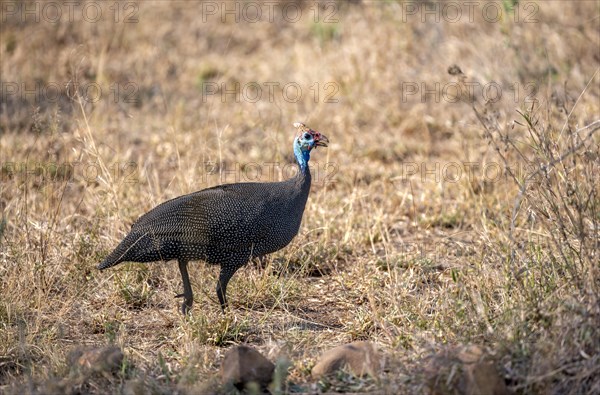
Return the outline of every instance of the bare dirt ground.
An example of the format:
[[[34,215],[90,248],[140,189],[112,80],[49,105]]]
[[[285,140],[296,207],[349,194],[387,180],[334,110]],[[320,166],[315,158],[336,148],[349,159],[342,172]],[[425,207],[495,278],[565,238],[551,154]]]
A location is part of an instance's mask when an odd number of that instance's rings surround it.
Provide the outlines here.
[[[309,2],[88,1],[70,5],[35,1],[1,2],[0,53],[2,96],[0,103],[0,393],[209,393],[222,391],[217,374],[224,351],[234,344],[246,343],[288,367],[278,392],[340,392],[431,393],[426,358],[448,345],[476,344],[489,351],[510,391],[517,394],[600,394],[600,194],[600,74],[600,3],[596,1],[506,1],[488,3],[363,1]],[[330,148],[314,151],[311,160],[314,181],[300,233],[287,248],[240,270],[229,285],[230,310],[223,316],[214,293],[218,269],[199,262],[190,266],[195,305],[189,319],[179,314],[181,279],[175,263],[123,264],[102,273],[94,267],[118,244],[136,218],[164,200],[225,182],[280,180],[293,174],[291,147],[296,120],[329,136]],[[321,351],[353,340],[372,340],[385,354],[385,367],[380,378],[356,378],[344,373],[315,383],[309,373]],[[67,361],[74,349],[117,344],[126,356],[117,374],[83,374]]]

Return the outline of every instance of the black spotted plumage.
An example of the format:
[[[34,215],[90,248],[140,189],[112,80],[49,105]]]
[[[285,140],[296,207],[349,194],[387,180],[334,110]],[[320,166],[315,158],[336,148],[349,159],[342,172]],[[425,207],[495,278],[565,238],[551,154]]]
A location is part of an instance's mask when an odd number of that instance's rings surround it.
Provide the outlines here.
[[[297,124],[299,133],[294,142],[300,167],[296,176],[283,182],[227,184],[206,189],[164,202],[142,216],[133,224],[130,232],[117,247],[98,267],[102,270],[124,262],[146,262],[178,260],[184,286],[182,310],[187,313],[193,302],[193,296],[187,272],[187,261],[201,260],[221,266],[217,290],[217,295],[222,307],[226,306],[226,287],[233,274],[252,258],[266,255],[285,247],[298,232],[311,185],[311,175],[307,163],[302,163],[302,153],[320,145],[326,146],[327,138],[301,124]],[[304,138],[309,133],[308,143]]]

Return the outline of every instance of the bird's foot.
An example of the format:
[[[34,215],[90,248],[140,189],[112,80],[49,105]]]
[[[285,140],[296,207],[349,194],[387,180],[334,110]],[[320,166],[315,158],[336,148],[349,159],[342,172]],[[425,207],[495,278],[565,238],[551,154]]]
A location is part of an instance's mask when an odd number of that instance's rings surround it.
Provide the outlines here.
[[[181,310],[184,315],[187,315],[191,309],[191,308],[193,304],[193,297],[188,297],[183,293],[175,296],[175,298],[184,298],[184,300],[181,306]]]
[[[226,315],[224,314],[226,314],[226,310],[228,307],[228,303],[226,302],[223,304],[221,304],[222,314]]]
[[[187,316],[191,309],[193,301],[185,299],[181,306],[182,315]]]

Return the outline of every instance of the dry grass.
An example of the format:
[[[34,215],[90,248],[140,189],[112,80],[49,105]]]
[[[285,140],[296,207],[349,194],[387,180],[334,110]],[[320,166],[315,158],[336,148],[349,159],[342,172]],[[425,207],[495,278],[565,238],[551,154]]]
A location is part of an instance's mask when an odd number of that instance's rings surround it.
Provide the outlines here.
[[[275,7],[274,20],[255,23],[202,15],[202,2],[139,2],[136,24],[115,23],[110,17],[89,24],[76,12],[72,23],[64,18],[57,24],[3,15],[0,46],[3,92],[0,108],[1,185],[0,198],[0,393],[111,392],[197,393],[218,390],[215,377],[225,346],[248,342],[272,358],[292,361],[284,391],[372,391],[412,393],[423,391],[422,358],[445,343],[479,343],[495,351],[508,384],[517,393],[591,394],[600,392],[600,257],[600,161],[598,123],[600,116],[600,14],[597,1],[543,2],[519,4],[521,23],[515,23],[508,1],[495,3],[504,10],[504,19],[485,22],[478,7],[472,22],[465,13],[457,24],[407,15],[404,2],[331,3],[314,22],[314,3],[302,3],[303,17],[292,24],[282,17],[283,2]],[[223,317],[215,300],[216,268],[199,263],[190,269],[197,302],[189,320],[180,316],[174,296],[182,286],[176,264],[124,264],[101,274],[94,267],[120,240],[137,217],[163,200],[240,177],[252,177],[250,163],[262,164],[262,181],[278,180],[289,162],[293,121],[303,121],[331,138],[330,148],[313,153],[311,165],[318,171],[298,238],[261,265],[250,264],[235,276],[229,288],[231,311]],[[338,381],[313,383],[309,370],[322,349],[357,339],[374,340],[387,354],[387,370],[380,382],[340,377]],[[93,377],[56,387],[72,370],[65,359],[73,348],[113,343],[122,347],[127,358],[118,376]],[[103,92],[94,104],[69,91],[53,98],[6,92],[9,82],[44,87],[70,82],[99,85]],[[481,90],[453,101],[453,90],[421,97],[424,84],[431,89],[493,82],[502,88],[502,100],[487,104]],[[208,82],[232,86],[238,81],[242,87],[255,81],[264,89],[261,101],[202,93]],[[285,100],[279,87],[269,101],[267,82],[300,84],[302,96],[296,103]],[[330,10],[336,10],[337,24],[323,20]],[[337,103],[325,102],[326,94],[335,88]],[[447,74],[454,63],[465,73]],[[318,82],[319,100],[311,89]],[[534,19],[523,20],[534,9]]]

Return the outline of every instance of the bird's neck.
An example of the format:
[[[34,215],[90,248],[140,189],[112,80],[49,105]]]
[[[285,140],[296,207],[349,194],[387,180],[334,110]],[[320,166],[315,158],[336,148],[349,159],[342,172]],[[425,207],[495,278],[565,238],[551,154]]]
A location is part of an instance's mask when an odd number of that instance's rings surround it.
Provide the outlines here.
[[[309,167],[308,163],[310,159],[310,151],[304,150],[298,145],[296,139],[294,142],[294,154],[299,167],[299,171],[305,175],[310,174]]]
[[[297,142],[298,141],[294,141],[294,154],[299,168],[297,176],[290,180],[295,183],[299,186],[299,190],[303,191],[302,195],[303,195],[305,200],[307,197],[310,189],[311,179],[310,169],[308,163],[310,159],[310,151],[303,151]]]

